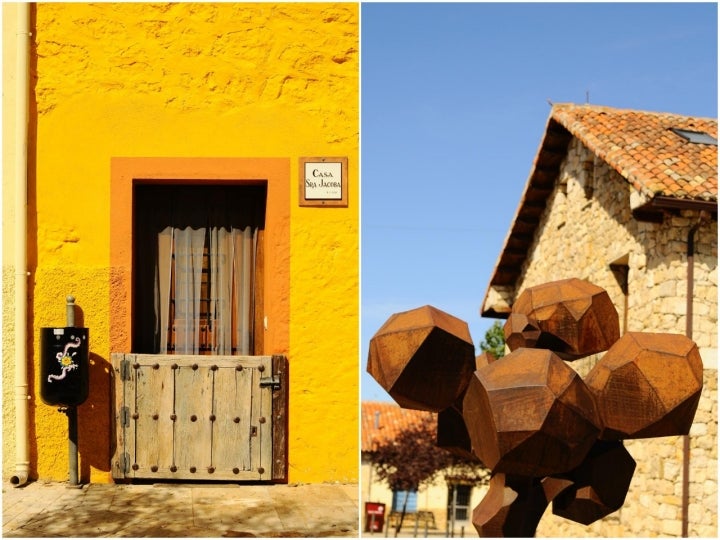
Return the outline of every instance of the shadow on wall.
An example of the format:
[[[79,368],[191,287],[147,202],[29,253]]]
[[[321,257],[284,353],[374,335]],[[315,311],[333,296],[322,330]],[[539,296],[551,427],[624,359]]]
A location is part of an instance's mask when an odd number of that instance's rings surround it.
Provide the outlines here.
[[[114,449],[114,416],[112,412],[112,405],[114,397],[113,372],[110,362],[91,350],[89,354],[89,390],[88,397],[84,403],[78,407],[78,428],[79,480],[82,484],[90,482],[91,466],[102,471],[109,472],[111,459]],[[80,305],[75,305],[75,326],[84,327],[84,313]],[[90,335],[90,345],[92,348],[92,329]]]
[[[78,409],[78,444],[80,456],[80,479],[83,483],[90,482],[90,466],[102,471],[109,472],[111,459],[114,452],[114,416],[112,412],[112,403],[114,394],[113,371],[110,363],[102,357],[91,352],[89,360],[89,393],[88,398]]]

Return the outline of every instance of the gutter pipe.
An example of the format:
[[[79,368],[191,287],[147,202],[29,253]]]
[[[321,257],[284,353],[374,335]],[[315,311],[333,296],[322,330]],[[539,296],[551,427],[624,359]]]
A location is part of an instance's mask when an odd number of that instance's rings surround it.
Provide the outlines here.
[[[17,30],[16,127],[15,142],[16,146],[15,217],[15,302],[14,306],[15,314],[14,342],[15,348],[15,391],[16,473],[9,480],[16,487],[24,485],[28,480],[30,462],[29,441],[29,406],[27,356],[27,283],[29,274],[27,270],[27,196],[29,97],[29,59],[31,34],[30,29],[30,3],[18,3],[17,8]]]
[[[697,222],[692,226],[688,232],[687,243],[687,259],[686,328],[686,335],[689,339],[693,339],[693,314],[694,280],[694,265],[695,235],[699,228],[709,217],[707,211],[701,211]],[[682,538],[688,537],[689,521],[689,477],[690,455],[690,439],[689,435],[683,435],[683,442],[682,492]]]

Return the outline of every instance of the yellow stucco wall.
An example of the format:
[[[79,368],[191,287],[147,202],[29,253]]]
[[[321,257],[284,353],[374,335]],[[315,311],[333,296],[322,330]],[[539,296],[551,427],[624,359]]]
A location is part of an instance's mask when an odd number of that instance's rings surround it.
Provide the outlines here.
[[[110,161],[112,157],[207,157],[288,158],[291,164],[290,215],[290,341],[289,482],[357,481],[358,473],[358,125],[358,5],[352,4],[62,4],[37,4],[34,12],[33,91],[28,223],[29,307],[32,365],[38,366],[39,327],[64,325],[66,294],[74,294],[82,311],[80,322],[91,329],[91,349],[102,370],[110,356]],[[31,462],[38,477],[63,480],[67,477],[66,418],[40,401],[37,369],[31,369]],[[350,159],[348,208],[308,208],[298,206],[298,158],[305,156],[346,156]],[[91,404],[80,411],[80,438],[102,434],[110,413]],[[12,335],[11,287],[14,265],[3,248],[3,336]],[[14,460],[14,417],[5,411],[3,439],[3,477],[9,477]],[[94,481],[110,481],[108,463],[83,461],[81,440],[81,468]],[[12,400],[12,350],[3,351],[3,400]],[[10,40],[13,7],[5,7],[4,43]],[[14,149],[5,136],[2,162],[8,162]],[[11,178],[4,173],[3,189],[7,199]],[[4,82],[13,75],[5,68]]]

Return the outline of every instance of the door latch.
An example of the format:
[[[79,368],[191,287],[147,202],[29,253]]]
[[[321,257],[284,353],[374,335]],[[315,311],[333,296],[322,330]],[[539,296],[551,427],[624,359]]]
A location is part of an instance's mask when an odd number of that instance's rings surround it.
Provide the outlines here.
[[[259,383],[260,387],[270,387],[273,389],[278,389],[281,385],[279,377],[276,375],[269,377],[261,377]]]

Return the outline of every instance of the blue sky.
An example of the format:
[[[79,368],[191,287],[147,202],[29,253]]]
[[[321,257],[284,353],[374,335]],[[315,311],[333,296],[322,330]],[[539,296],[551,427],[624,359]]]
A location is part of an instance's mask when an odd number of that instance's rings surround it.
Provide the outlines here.
[[[361,7],[361,171],[362,178],[361,245],[361,399],[391,401],[389,395],[365,372],[369,340],[391,314],[430,304],[468,322],[476,348],[494,320],[480,318],[479,311],[492,272],[522,194],[550,111],[548,101],[592,104],[717,118],[717,6],[712,3],[569,4],[365,3]]]

